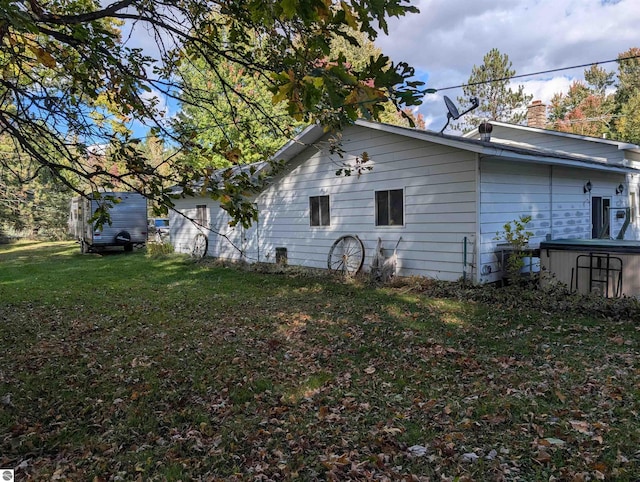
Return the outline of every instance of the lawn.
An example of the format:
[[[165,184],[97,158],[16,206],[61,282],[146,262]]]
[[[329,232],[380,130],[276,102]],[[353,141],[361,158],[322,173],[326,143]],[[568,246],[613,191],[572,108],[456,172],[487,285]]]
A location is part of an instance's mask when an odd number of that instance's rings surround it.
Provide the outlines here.
[[[470,288],[412,279],[387,287],[373,287],[362,281],[345,281],[298,270],[281,273],[227,267],[177,256],[151,257],[141,253],[82,256],[74,243],[23,243],[0,246],[0,468],[16,468],[17,480],[318,480],[637,481],[640,477],[640,314],[637,303],[625,299],[614,304],[533,290]]]

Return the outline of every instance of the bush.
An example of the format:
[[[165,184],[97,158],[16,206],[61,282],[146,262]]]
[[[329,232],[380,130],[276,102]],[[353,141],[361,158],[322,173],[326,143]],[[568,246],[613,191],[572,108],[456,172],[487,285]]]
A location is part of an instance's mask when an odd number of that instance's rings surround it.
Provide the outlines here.
[[[162,243],[147,243],[146,250],[146,255],[150,257],[159,257],[167,255],[174,253],[174,248],[172,244],[168,242],[164,242]]]

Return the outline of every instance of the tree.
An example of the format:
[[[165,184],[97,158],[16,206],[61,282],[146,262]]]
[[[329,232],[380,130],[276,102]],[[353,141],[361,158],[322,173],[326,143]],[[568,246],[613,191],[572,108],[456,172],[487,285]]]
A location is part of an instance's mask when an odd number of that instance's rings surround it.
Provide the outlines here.
[[[614,98],[615,106],[614,111],[616,115],[616,121],[613,126],[613,136],[618,139],[638,144],[640,141],[640,108],[640,48],[632,48],[618,55],[618,78],[617,89]]]
[[[634,47],[618,55],[618,78],[617,89],[615,95],[616,105],[619,111],[636,92],[640,91],[640,48]]]
[[[358,43],[343,27],[348,26],[374,40],[380,31],[387,34],[387,18],[418,11],[405,0],[356,0],[337,3],[330,0],[273,0],[265,1],[187,0],[180,2],[129,0],[114,0],[110,3],[87,0],[44,1],[24,0],[0,2],[0,68],[3,74],[0,84],[0,133],[12,137],[39,168],[76,191],[107,189],[116,183],[141,192],[161,204],[171,204],[171,198],[164,188],[168,183],[185,186],[187,194],[193,181],[207,175],[206,169],[183,162],[179,155],[165,161],[170,175],[161,174],[143,155],[132,128],[134,121],[151,128],[150,133],[178,150],[187,152],[194,147],[192,133],[177,130],[164,118],[159,99],[194,100],[204,109],[210,103],[205,97],[189,97],[190,85],[182,74],[186,65],[204,61],[206,68],[216,73],[219,58],[268,84],[273,103],[283,103],[289,116],[304,123],[317,122],[337,130],[360,116],[377,118],[388,100],[398,107],[420,103],[420,83],[411,80],[414,70],[404,62],[394,63],[382,55],[370,59],[360,70],[347,65],[344,55],[331,53],[330,39],[337,36]],[[213,198],[230,200],[224,207],[245,225],[254,217],[251,205],[238,195],[253,187],[251,175],[222,183],[209,183],[204,186]],[[124,22],[150,32],[159,52],[152,57],[140,49],[129,47],[120,30]],[[91,145],[107,145],[113,162],[122,164],[116,173],[99,163],[87,163]],[[223,75],[217,78],[227,92],[237,93],[246,109],[260,111],[260,103],[238,91]],[[225,158],[238,147],[222,142],[211,148]],[[260,52],[252,48],[254,38],[263,41]],[[266,117],[265,122],[275,127],[279,119]],[[228,123],[220,122],[221,131]]]
[[[246,164],[268,159],[304,125],[287,114],[286,106],[281,103],[273,105],[270,89],[270,85],[261,73],[248,71],[245,67],[229,61],[222,55],[215,59],[196,58],[180,67],[185,84],[181,97],[181,109],[174,123],[176,131],[192,141],[192,148],[184,157],[191,165],[204,167],[225,168],[235,164]],[[266,39],[251,38],[251,50],[257,57],[265,49]],[[214,59],[215,69],[209,67],[210,61]],[[229,41],[228,28],[224,38]],[[247,103],[246,99],[251,99],[251,105]]]
[[[199,58],[183,65],[182,74],[188,89],[183,89],[181,110],[176,119],[176,130],[192,138],[193,147],[185,156],[192,165],[220,168],[228,167],[234,164],[245,164],[268,159],[305,125],[289,116],[283,103],[273,105],[269,85],[259,73],[247,71],[243,66],[237,66],[222,56],[214,60],[216,67],[213,71],[208,65],[211,59]],[[383,54],[366,35],[349,27],[345,27],[346,36],[334,36],[330,43],[330,51],[334,56],[343,54],[346,68],[349,72],[363,70],[371,60]],[[379,115],[379,121],[406,126],[413,124],[425,126],[422,118],[413,116],[409,109],[399,110],[388,100]],[[251,49],[258,57],[265,49],[266,39],[252,37]],[[251,98],[254,104],[251,109],[246,108],[245,98]],[[225,37],[229,41],[228,28]],[[229,89],[227,85],[233,85],[233,90]]]
[[[43,235],[51,239],[61,239],[65,237],[67,229],[66,225],[69,199],[69,192],[64,184],[57,183],[44,171],[39,170],[29,163],[20,149],[8,136],[4,135],[0,137],[0,155],[4,160],[0,167],[0,231]]]
[[[550,114],[548,118],[550,128],[560,131],[599,137],[610,133],[614,105],[612,96],[607,90],[613,83],[613,72],[607,72],[596,65],[592,65],[584,74],[585,82],[576,81],[571,85],[567,94],[558,93],[553,96],[549,110]]]
[[[622,107],[620,111],[620,115],[616,124],[616,129],[615,131],[617,139],[640,145],[640,89],[632,95]]]
[[[518,124],[523,122],[526,117],[526,108],[533,96],[524,93],[524,86],[518,86],[515,91],[509,86],[509,79],[515,75],[516,71],[512,69],[512,63],[509,59],[507,54],[501,54],[498,49],[493,48],[485,55],[481,66],[473,66],[472,71],[467,83],[463,88],[464,97],[458,97],[461,112],[465,110],[471,106],[470,98],[476,97],[479,101],[479,107],[468,114],[453,127],[464,131],[475,128],[484,120],[494,120]]]
[[[614,79],[616,73],[607,71],[594,64],[584,72],[584,81],[577,81],[572,84],[567,93],[556,93],[552,99],[549,111],[549,126],[555,130],[599,137],[605,136],[628,142],[637,142],[640,138],[640,115],[637,110],[638,96],[640,89],[640,49],[632,48],[618,55],[617,85]]]

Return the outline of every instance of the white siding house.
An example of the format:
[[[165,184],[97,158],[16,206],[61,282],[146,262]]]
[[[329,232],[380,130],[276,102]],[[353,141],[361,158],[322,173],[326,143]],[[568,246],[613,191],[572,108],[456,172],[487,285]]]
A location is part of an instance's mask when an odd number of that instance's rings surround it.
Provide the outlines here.
[[[209,239],[207,255],[251,262],[276,262],[276,254],[286,252],[287,264],[326,268],[328,253],[334,241],[344,234],[358,235],[365,248],[364,270],[370,266],[379,237],[388,257],[398,242],[398,273],[446,280],[469,279],[483,283],[500,279],[496,253],[496,233],[506,223],[526,214],[534,218],[527,228],[535,233],[532,244],[548,239],[593,237],[594,221],[602,228],[603,207],[608,207],[608,236],[616,237],[626,220],[618,216],[633,202],[638,202],[638,182],[640,178],[640,150],[639,146],[499,123],[495,123],[492,141],[479,141],[474,132],[465,138],[359,120],[342,133],[343,158],[330,152],[327,136],[319,126],[311,126],[274,156],[287,162],[284,171],[275,176],[253,200],[259,211],[259,221],[249,229],[229,227],[229,216],[211,199],[185,197],[176,201],[175,211],[170,214],[171,240],[178,252],[189,252],[195,235],[202,230]],[[336,175],[343,162],[352,164],[366,151],[372,170],[350,176]],[[638,238],[638,209],[634,205],[632,224],[623,235],[628,239]],[[198,228],[190,219],[200,219],[208,229]]]

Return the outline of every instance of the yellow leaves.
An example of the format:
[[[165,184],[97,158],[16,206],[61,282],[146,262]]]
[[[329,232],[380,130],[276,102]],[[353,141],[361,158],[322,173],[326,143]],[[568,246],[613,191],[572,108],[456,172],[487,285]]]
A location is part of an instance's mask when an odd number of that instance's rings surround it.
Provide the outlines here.
[[[341,7],[345,14],[345,18],[346,22],[352,29],[357,30],[359,26],[356,18],[351,8],[345,1],[341,1]]]
[[[294,87],[295,83],[295,76],[293,71],[289,70],[286,74],[280,74],[276,76],[275,80],[280,82],[281,84],[276,93],[272,98],[272,104],[274,105],[288,99],[289,95],[292,91]]]
[[[225,158],[233,164],[238,164],[242,154],[241,150],[236,147],[224,153]]]
[[[48,68],[56,68],[56,62],[52,55],[47,51],[40,46],[36,44],[28,45],[29,50],[33,53],[38,61],[43,65]]]
[[[373,103],[384,99],[385,97],[384,93],[378,89],[377,89],[361,84],[354,88],[351,92],[345,99],[345,104],[356,106],[363,106],[368,103]]]

